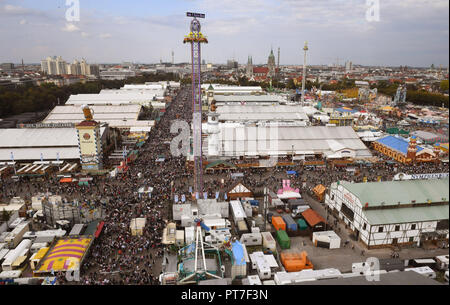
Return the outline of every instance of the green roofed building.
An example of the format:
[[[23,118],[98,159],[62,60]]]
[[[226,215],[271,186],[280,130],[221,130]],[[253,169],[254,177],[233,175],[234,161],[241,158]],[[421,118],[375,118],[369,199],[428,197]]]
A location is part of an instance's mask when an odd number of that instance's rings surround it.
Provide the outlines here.
[[[331,184],[330,193],[326,195],[325,202],[332,211],[349,226],[361,242],[369,248],[378,247],[384,247],[392,245],[409,245],[416,244],[420,246],[427,244],[448,244],[449,232],[449,178],[441,179],[394,181],[361,183],[340,182]]]

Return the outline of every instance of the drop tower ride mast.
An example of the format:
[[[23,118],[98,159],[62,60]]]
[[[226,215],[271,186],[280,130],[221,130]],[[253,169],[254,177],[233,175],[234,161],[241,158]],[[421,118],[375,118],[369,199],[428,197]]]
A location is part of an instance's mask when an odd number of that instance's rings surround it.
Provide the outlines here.
[[[194,192],[198,194],[198,198],[203,198],[203,177],[202,154],[202,112],[201,89],[201,43],[208,43],[208,41],[201,32],[201,28],[200,23],[197,18],[205,18],[205,14],[193,13],[187,12],[186,16],[195,18],[190,22],[190,33],[184,38],[183,43],[191,43],[192,73],[191,77],[192,81],[192,95],[193,117],[193,141],[194,163]]]

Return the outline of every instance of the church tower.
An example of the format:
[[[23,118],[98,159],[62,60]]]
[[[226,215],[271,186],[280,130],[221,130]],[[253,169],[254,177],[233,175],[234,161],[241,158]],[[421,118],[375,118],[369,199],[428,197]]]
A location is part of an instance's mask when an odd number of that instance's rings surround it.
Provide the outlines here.
[[[268,73],[268,77],[273,78],[275,77],[275,57],[273,53],[273,49],[271,49],[271,52],[268,58],[268,69],[269,69]]]
[[[252,58],[250,55],[248,58],[248,61],[246,69],[246,77],[249,79],[253,77],[253,69]]]

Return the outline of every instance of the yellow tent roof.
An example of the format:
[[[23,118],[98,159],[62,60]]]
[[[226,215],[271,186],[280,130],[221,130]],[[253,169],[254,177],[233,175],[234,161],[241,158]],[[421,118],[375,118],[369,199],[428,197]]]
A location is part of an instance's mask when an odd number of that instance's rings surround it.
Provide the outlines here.
[[[49,247],[46,247],[42,248],[38,251],[34,257],[34,259],[38,259],[39,260],[43,258],[49,249]]]
[[[88,248],[93,238],[64,238],[57,241],[48,254],[45,259],[40,266],[38,272],[64,271],[71,270],[75,270],[79,268],[80,262]]]
[[[392,111],[393,109],[394,108],[390,106],[387,106],[380,108],[385,111]]]

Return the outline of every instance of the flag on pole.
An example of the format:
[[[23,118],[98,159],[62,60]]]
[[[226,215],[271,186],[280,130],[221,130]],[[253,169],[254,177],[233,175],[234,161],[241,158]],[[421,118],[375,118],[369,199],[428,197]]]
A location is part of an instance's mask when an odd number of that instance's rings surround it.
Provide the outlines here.
[[[217,190],[215,197],[217,200],[219,198],[219,194],[220,194]]]
[[[186,196],[183,194],[182,193],[181,200],[183,203],[186,201]]]
[[[224,193],[224,200],[227,200],[227,193]]]
[[[195,196],[198,201],[199,198],[199,193],[197,192],[195,192]]]
[[[207,199],[208,195],[207,192],[204,192],[203,195],[204,199]]]
[[[189,193],[193,194],[192,193],[192,186],[189,186]]]
[[[174,202],[177,203],[178,201],[178,196],[176,193],[174,197]]]

